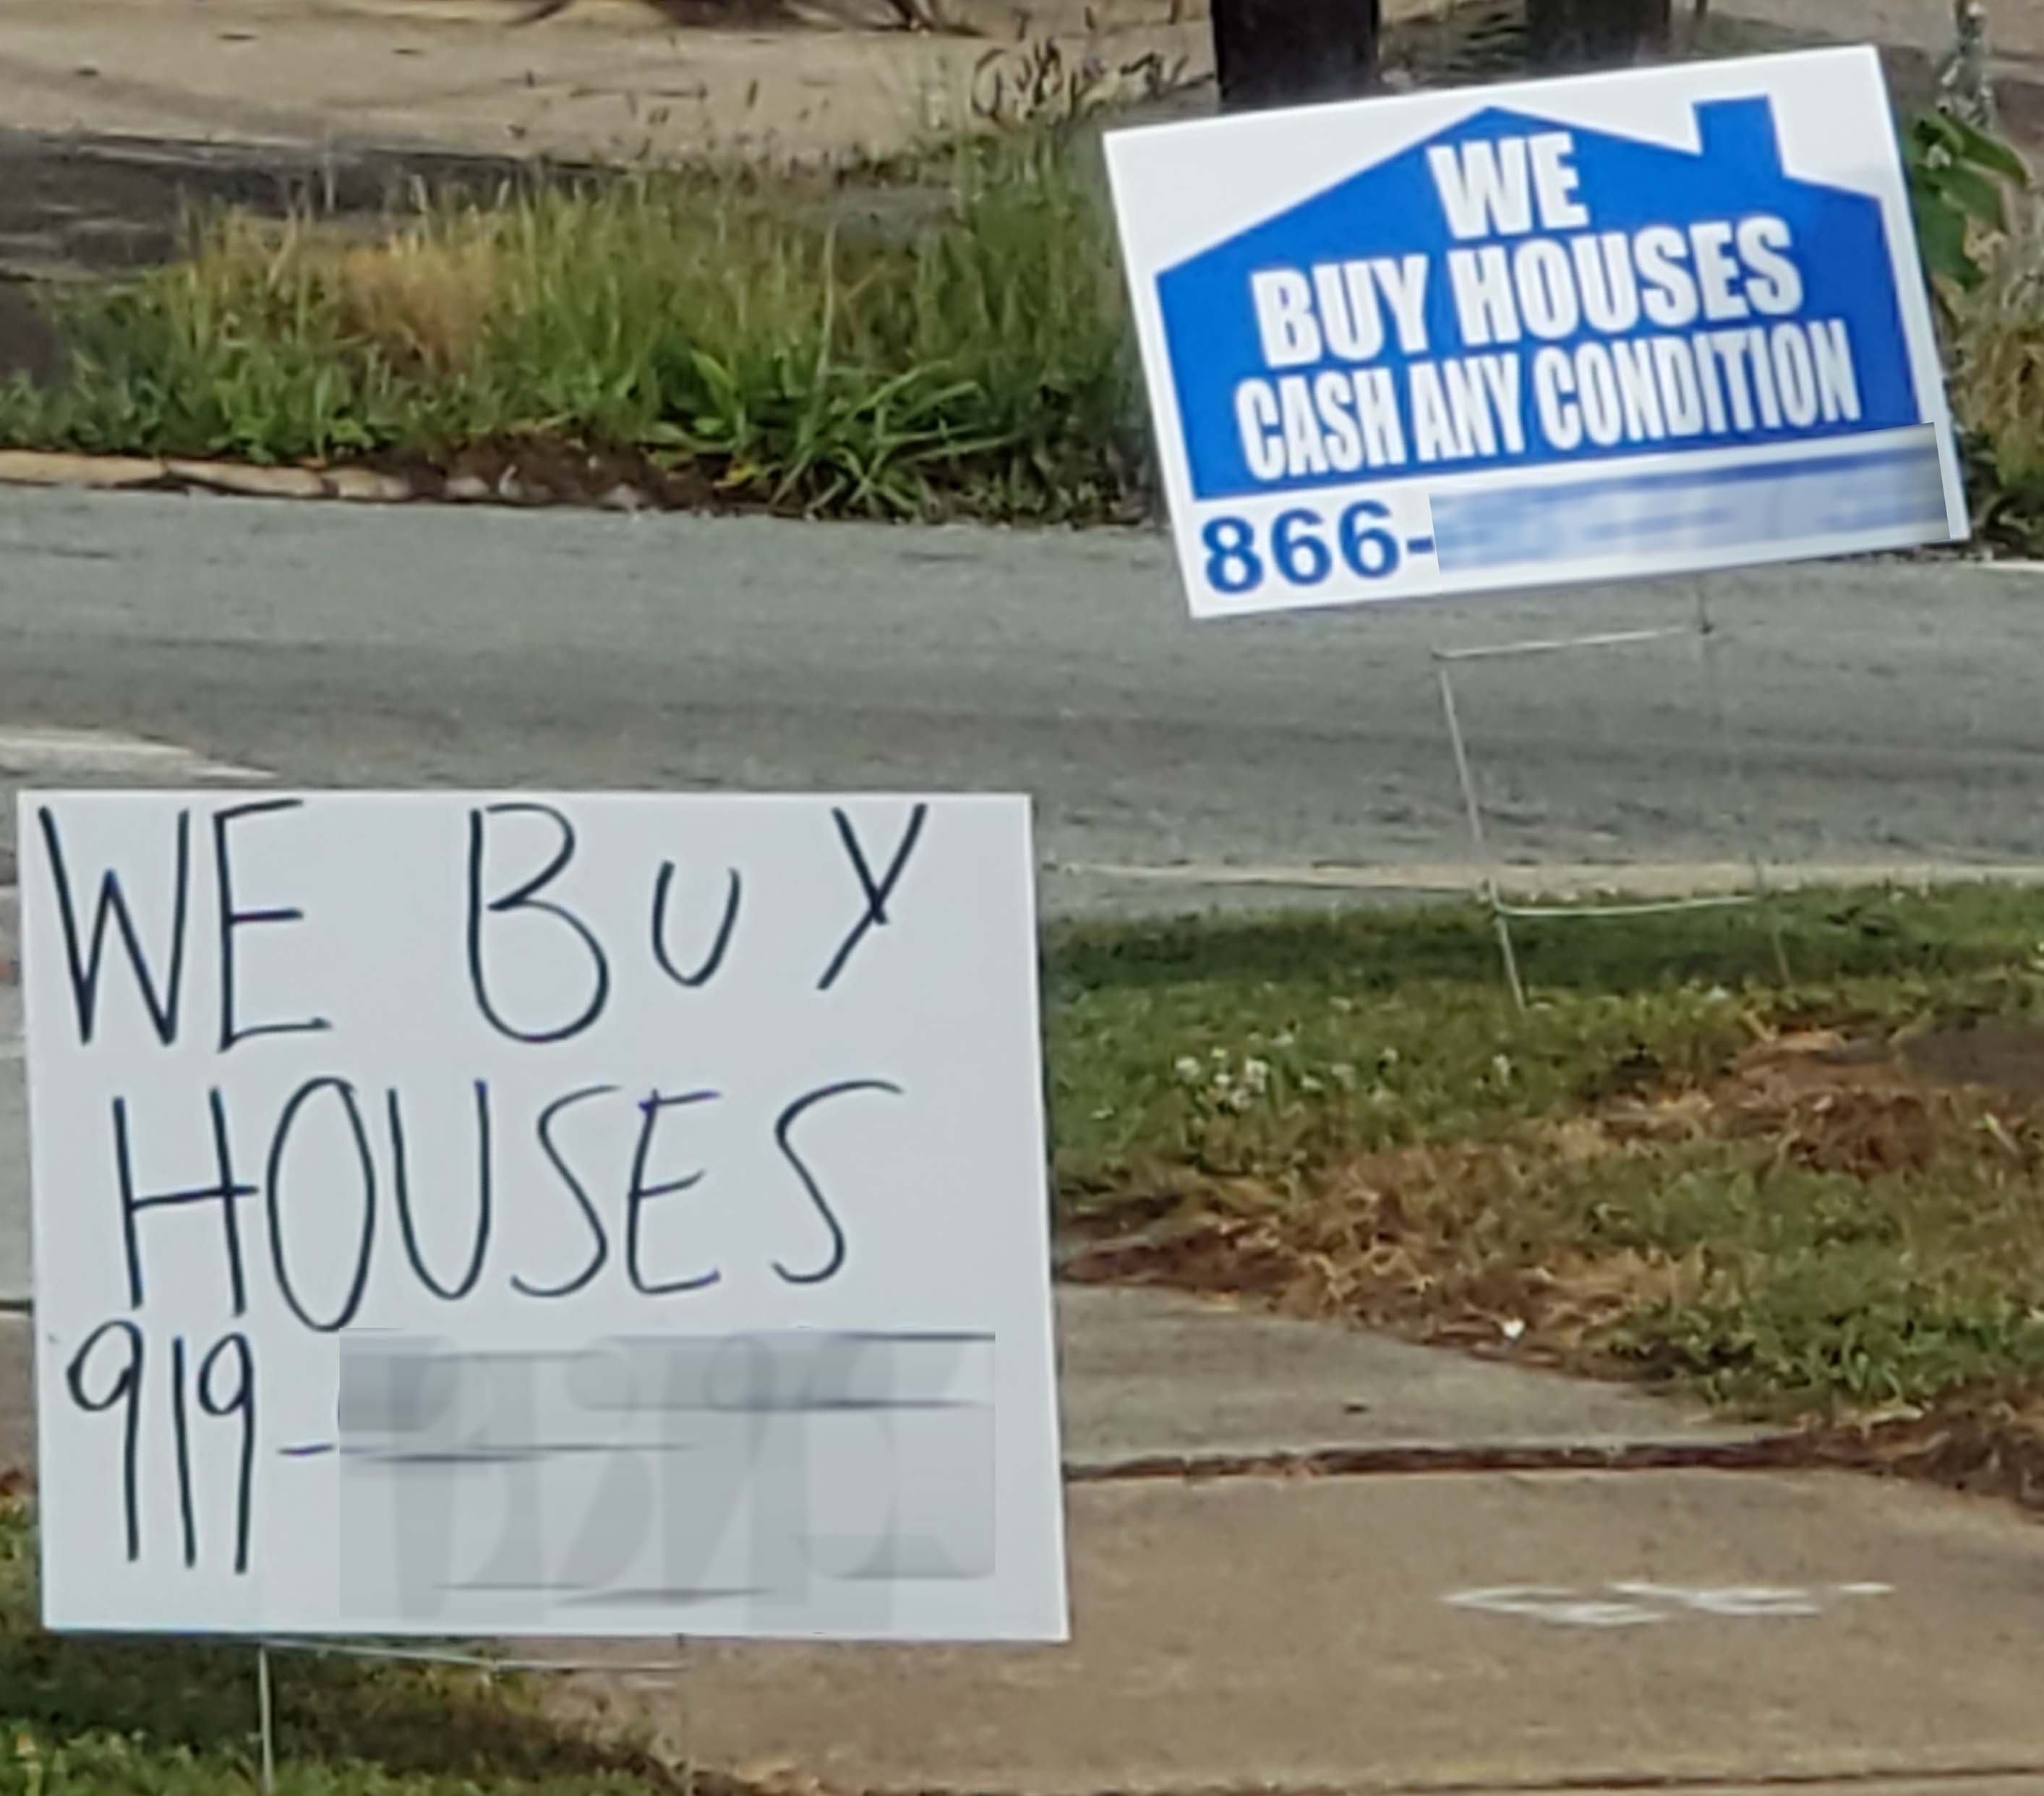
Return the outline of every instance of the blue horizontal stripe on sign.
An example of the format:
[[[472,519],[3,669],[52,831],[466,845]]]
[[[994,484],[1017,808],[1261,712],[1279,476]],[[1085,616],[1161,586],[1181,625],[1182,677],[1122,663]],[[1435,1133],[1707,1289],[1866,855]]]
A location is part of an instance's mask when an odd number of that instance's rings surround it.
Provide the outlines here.
[[[1796,460],[1436,496],[1431,506],[1441,568],[1447,573],[1635,554],[1643,557],[1722,552],[1819,536],[1886,536],[1903,529],[1919,530],[1923,540],[1941,540],[1945,533],[1945,496],[1935,431],[1925,426],[1908,444],[1858,454],[1832,453]]]

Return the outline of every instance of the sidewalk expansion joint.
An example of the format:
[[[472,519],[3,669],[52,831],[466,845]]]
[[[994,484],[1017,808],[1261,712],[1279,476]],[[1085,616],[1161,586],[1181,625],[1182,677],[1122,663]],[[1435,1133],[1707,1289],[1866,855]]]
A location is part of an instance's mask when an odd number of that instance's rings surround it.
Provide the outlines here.
[[[1671,1440],[1387,1444],[1268,1452],[1160,1454],[1066,1465],[1066,1480],[1075,1484],[1175,1479],[1192,1483],[1233,1478],[1370,1476],[1404,1473],[1597,1471],[1615,1472],[1699,1469],[1774,1470],[1828,1463],[1819,1442],[1804,1433],[1790,1431],[1728,1440]]]
[[[1937,1785],[1961,1794],[1970,1786],[2044,1776],[2044,1763],[2034,1763],[1988,1767],[1941,1767],[1838,1772],[1811,1771],[1727,1775],[1650,1773],[1574,1774],[1531,1780],[1402,1783],[1350,1789],[1346,1796],[1615,1796],[1635,1792],[1697,1793],[1697,1796],[1732,1796],[1732,1793],[1809,1790],[1879,1796],[1884,1790],[1920,1791],[1925,1785]]]
[[[1935,1785],[1961,1796],[1969,1786],[2044,1776],[2044,1761],[2019,1764],[1733,1774],[1625,1772],[1570,1773],[1525,1779],[1377,1782],[1363,1781],[1294,1786],[1270,1784],[1186,1785],[1138,1792],[1123,1786],[1105,1786],[1091,1796],[1633,1796],[1633,1793],[1664,1792],[1669,1796],[1739,1796],[1739,1793],[1814,1791],[1879,1796],[1885,1791],[1919,1792],[1925,1785]],[[858,1791],[858,1796],[1030,1796],[1028,1791],[939,1786],[886,1787]]]
[[[1925,1785],[1935,1785],[1962,1796],[1968,1786],[2044,1775],[2044,1761],[2005,1765],[1732,1774],[1627,1772],[1571,1773],[1525,1779],[1377,1782],[1374,1780],[1305,1785],[1251,1784],[1189,1785],[1137,1791],[1122,1786],[1102,1786],[1090,1796],[1632,1796],[1635,1792],[1666,1792],[1668,1796],[1739,1796],[1739,1793],[1815,1791],[1880,1796],[1885,1791],[1919,1792]],[[1032,1796],[1027,1790],[941,1786],[857,1787],[805,1785],[838,1796]]]

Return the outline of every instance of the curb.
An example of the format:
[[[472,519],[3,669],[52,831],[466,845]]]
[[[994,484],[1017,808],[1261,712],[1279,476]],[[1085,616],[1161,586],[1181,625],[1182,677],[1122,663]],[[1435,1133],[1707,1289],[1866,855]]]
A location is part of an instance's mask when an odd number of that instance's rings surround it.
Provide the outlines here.
[[[193,458],[110,456],[0,448],[0,488],[167,493],[380,505],[415,502],[636,513],[652,510],[716,513],[752,507],[721,507],[689,497],[663,496],[627,475],[563,491],[543,475],[527,477],[515,459],[483,471],[459,467],[398,474],[357,465],[263,464]]]
[[[775,514],[772,506],[718,503],[700,496],[663,497],[626,476],[602,491],[556,492],[524,482],[515,463],[490,478],[473,472],[392,473],[358,466],[271,465],[196,458],[166,458],[0,448],[0,487],[102,491],[140,491],[386,505],[416,502],[618,512],[673,511],[698,515]],[[2044,572],[2044,560],[1966,555],[1950,558],[1981,569],[2033,575]],[[1155,519],[1112,521],[1098,527],[1157,532]],[[1442,889],[1463,890],[1463,882],[1454,879]],[[1077,871],[1112,872],[1115,869],[1074,867]]]
[[[1068,1483],[1196,1483],[1246,1478],[1338,1478],[1448,1472],[1630,1472],[1697,1470],[1747,1471],[1798,1469],[1824,1464],[1821,1440],[1805,1430],[1785,1430],[1729,1440],[1693,1439],[1590,1440],[1573,1442],[1472,1441],[1458,1444],[1422,1442],[1268,1452],[1158,1454],[1116,1460],[1066,1459],[1064,1471]]]
[[[270,467],[225,461],[86,455],[20,450],[0,450],[0,485],[96,490],[206,491],[225,495],[393,504],[435,495],[437,483],[358,467]]]

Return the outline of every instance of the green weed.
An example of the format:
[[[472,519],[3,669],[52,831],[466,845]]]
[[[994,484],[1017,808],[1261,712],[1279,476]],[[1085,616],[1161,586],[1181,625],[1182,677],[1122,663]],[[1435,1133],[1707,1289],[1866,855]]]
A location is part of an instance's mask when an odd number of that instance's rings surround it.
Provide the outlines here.
[[[18,446],[282,462],[364,458],[451,463],[474,448],[616,452],[685,471],[690,500],[854,516],[1104,521],[1148,516],[1155,496],[1135,350],[1093,124],[1121,98],[1170,91],[1184,71],[1141,63],[1109,72],[1040,46],[989,65],[980,132],[846,178],[755,171],[647,174],[435,206],[376,241],[306,221],[280,228],[233,215],[200,228],[184,261],[63,304],[69,371],[54,384],[0,387],[0,440]],[[2038,304],[2008,201],[2027,179],[2008,147],[1933,113],[1904,134],[1919,236],[1954,344],[1957,408],[1972,434],[1988,518],[2040,516],[2034,395]]]
[[[253,1647],[173,1640],[144,1641],[45,1634],[36,1625],[33,1525],[26,1501],[0,1496],[0,1796],[202,1796],[254,1785],[258,1750]],[[663,1781],[659,1769],[624,1748],[594,1744],[545,1720],[515,1679],[474,1671],[285,1655],[278,1659],[279,1790],[299,1796],[467,1796],[480,1790],[564,1796],[640,1796]]]
[[[793,510],[921,517],[966,510],[1043,520],[1128,517],[1143,507],[1145,475],[1135,365],[1095,156],[1079,153],[1069,130],[1049,126],[1004,132],[943,160],[940,184],[860,196],[819,177],[671,175],[505,195],[499,205],[430,207],[387,240],[367,244],[306,221],[279,229],[232,216],[204,227],[187,261],[67,306],[71,376],[46,390],[18,383],[0,395],[0,437],[48,447],[283,461],[382,455],[444,456],[467,444],[535,438],[644,453],[689,467],[716,498]]]

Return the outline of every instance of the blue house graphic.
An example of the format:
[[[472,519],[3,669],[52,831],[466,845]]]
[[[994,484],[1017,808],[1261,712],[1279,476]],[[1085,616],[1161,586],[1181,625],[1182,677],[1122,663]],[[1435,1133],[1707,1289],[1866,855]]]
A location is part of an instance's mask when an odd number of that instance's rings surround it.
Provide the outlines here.
[[[1358,258],[1427,256],[1427,354],[1409,358],[1393,334],[1373,364],[1389,369],[1404,394],[1408,363],[1464,354],[1445,258],[1463,243],[1450,233],[1427,154],[1434,147],[1567,131],[1590,233],[1771,217],[1787,224],[1804,294],[1797,318],[1842,321],[1850,340],[1862,406],[1857,419],[1727,429],[1706,440],[1652,445],[1658,449],[1713,448],[1838,437],[1918,425],[1929,415],[1914,383],[1880,202],[1870,195],[1786,175],[1770,101],[1758,97],[1702,102],[1694,107],[1701,148],[1681,149],[1492,106],[1161,273],[1156,286],[1195,496],[1204,499],[1354,483],[1355,475],[1332,472],[1259,479],[1249,466],[1235,398],[1243,381],[1269,375],[1251,296],[1251,276],[1273,268],[1301,269]],[[1639,444],[1581,444],[1559,454],[1531,426],[1531,397],[1520,383],[1527,427],[1518,450],[1375,469],[1372,482],[1639,454]],[[1584,324],[1558,347],[1666,335],[1646,318],[1616,339]],[[1330,356],[1293,372],[1348,367]],[[1543,345],[1527,340],[1513,347],[1528,354]]]

